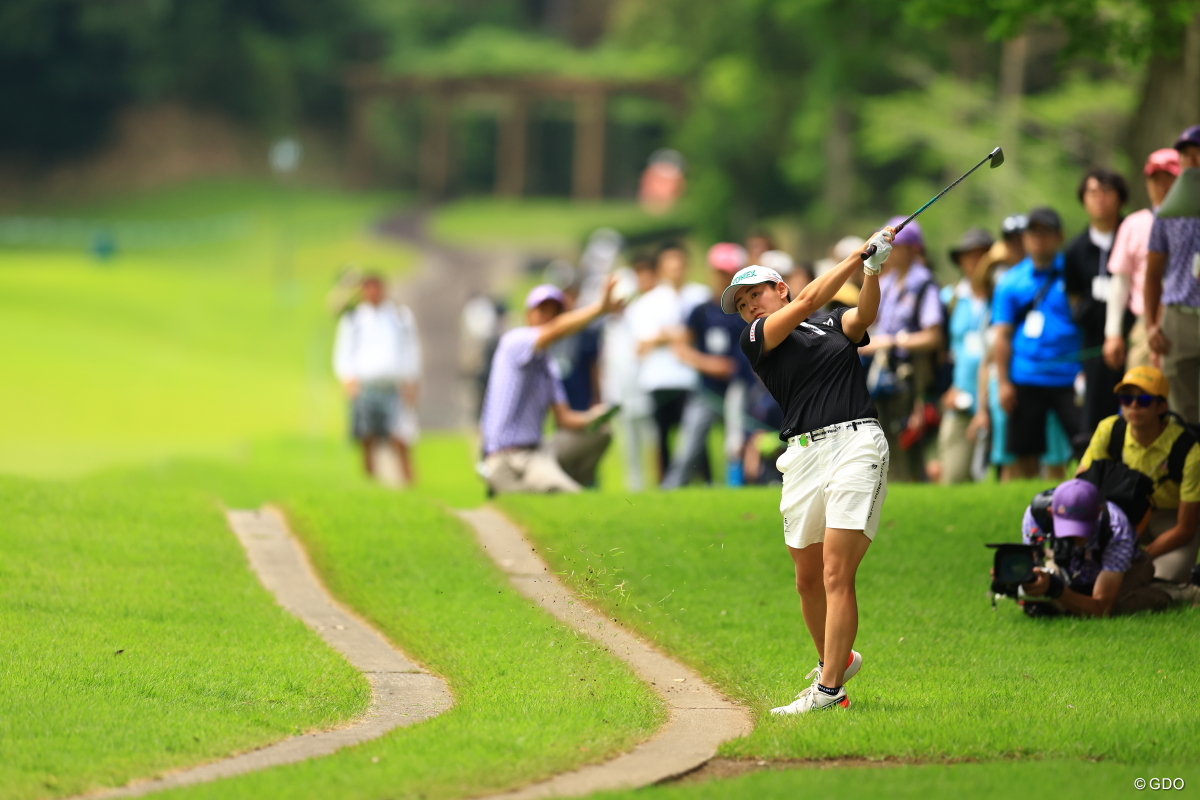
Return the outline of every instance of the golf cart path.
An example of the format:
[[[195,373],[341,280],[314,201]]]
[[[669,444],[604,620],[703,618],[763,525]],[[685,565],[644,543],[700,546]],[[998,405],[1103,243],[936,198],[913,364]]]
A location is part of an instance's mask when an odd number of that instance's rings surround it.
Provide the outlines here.
[[[252,570],[285,610],[296,616],[365,675],[371,687],[371,703],[363,718],[335,729],[296,736],[268,746],[214,762],[131,783],[125,787],[88,793],[87,798],[121,798],[138,796],[162,790],[201,783],[327,755],[342,748],[380,737],[389,731],[437,716],[451,707],[453,700],[444,680],[421,669],[371,627],[339,605],[319,581],[299,543],[290,532],[281,513],[268,507],[262,510],[227,510],[229,524],[246,551]]]
[[[563,622],[601,644],[633,669],[664,701],[668,709],[668,720],[654,737],[606,763],[589,766],[517,790],[491,796],[508,800],[580,796],[603,790],[627,789],[649,785],[690,772],[712,759],[721,743],[750,733],[754,726],[749,710],[725,697],[689,668],[663,654],[576,598],[552,573],[520,531],[494,508],[456,512],[473,527],[484,551],[506,572],[517,591],[535,602]]]

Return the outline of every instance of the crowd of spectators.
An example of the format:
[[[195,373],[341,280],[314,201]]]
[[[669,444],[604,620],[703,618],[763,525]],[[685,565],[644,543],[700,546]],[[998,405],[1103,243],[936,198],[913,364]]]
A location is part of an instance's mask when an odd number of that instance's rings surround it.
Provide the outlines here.
[[[1159,365],[1174,388],[1169,409],[1190,425],[1200,420],[1200,176],[1200,125],[1147,158],[1142,172],[1151,206],[1124,216],[1130,193],[1125,178],[1107,169],[1090,169],[1082,176],[1076,194],[1089,223],[1080,231],[1065,232],[1058,211],[1043,206],[1007,216],[995,230],[967,229],[947,255],[961,277],[939,286],[919,222],[900,231],[881,278],[881,306],[864,357],[871,392],[892,452],[891,480],[955,483],[981,479],[993,468],[1001,479],[1037,476],[1064,478],[1066,464],[1082,456],[1098,427],[1119,412],[1114,388],[1128,367]],[[594,485],[596,464],[616,429],[628,488],[677,488],[722,474],[729,485],[777,480],[779,412],[735,345],[743,324],[713,301],[738,269],[752,263],[778,270],[795,292],[860,241],[851,238],[832,247],[829,260],[799,265],[760,230],[740,244],[722,242],[707,251],[708,281],[688,281],[691,253],[678,241],[626,254],[630,266],[616,268],[618,246],[609,241],[604,271],[616,276],[603,297],[582,263],[575,280],[536,287],[525,304],[526,325],[494,338],[479,386],[484,473],[499,475],[497,454],[518,446],[556,454],[577,453],[554,489]],[[410,365],[352,377],[351,349],[367,350],[363,333],[372,323],[415,340],[408,311],[369,303],[343,319],[338,371],[355,400],[358,438],[390,438],[405,457],[412,434]],[[550,412],[559,424],[550,442],[542,442],[542,425]],[[852,281],[833,303],[852,307],[857,301]],[[383,386],[398,379],[402,389],[395,398]],[[720,470],[710,463],[710,452],[725,461]],[[499,481],[488,478],[493,491],[508,490]]]

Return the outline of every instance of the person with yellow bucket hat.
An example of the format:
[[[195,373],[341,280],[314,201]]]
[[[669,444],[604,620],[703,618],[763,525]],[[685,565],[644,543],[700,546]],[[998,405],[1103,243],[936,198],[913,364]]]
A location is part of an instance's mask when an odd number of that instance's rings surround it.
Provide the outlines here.
[[[1082,473],[1096,460],[1110,458],[1150,477],[1154,484],[1152,498],[1153,510],[1139,538],[1145,545],[1145,551],[1154,561],[1156,579],[1177,583],[1190,582],[1200,546],[1197,529],[1200,518],[1200,445],[1195,434],[1168,411],[1169,384],[1162,372],[1151,366],[1138,366],[1128,371],[1115,389],[1122,413],[1109,417],[1099,423],[1080,462],[1078,474]]]

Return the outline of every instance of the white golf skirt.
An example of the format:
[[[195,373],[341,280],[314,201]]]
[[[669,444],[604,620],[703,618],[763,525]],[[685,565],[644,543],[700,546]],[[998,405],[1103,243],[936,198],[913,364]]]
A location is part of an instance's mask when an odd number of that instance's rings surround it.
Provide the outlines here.
[[[780,509],[783,516],[785,542],[790,547],[798,549],[823,541],[826,527],[863,531],[872,542],[878,532],[881,509],[887,493],[889,449],[881,426],[858,421],[823,428],[802,437],[793,437],[788,448],[777,462],[777,468],[784,474]]]

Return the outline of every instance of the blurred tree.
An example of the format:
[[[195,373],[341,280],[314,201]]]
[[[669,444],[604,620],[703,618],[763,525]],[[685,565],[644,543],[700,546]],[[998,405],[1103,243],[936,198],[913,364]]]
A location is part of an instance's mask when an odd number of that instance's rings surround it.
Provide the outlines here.
[[[217,108],[273,131],[287,128],[304,119],[341,122],[341,68],[353,58],[380,56],[380,36],[355,0],[6,0],[0,7],[0,106],[4,109],[5,125],[0,126],[0,149],[51,157],[88,148],[102,139],[113,112],[124,102],[175,99]]]
[[[680,71],[693,79],[692,108],[677,134],[678,145],[689,158],[689,192],[707,234],[713,237],[740,235],[759,218],[800,210],[809,226],[830,241],[847,228],[863,203],[870,205],[876,190],[862,182],[862,160],[854,146],[862,99],[912,85],[902,69],[914,59],[945,68],[951,59],[942,42],[903,22],[901,5],[883,0],[727,0],[721,3],[697,3],[692,0],[623,0],[614,11],[615,34],[625,46],[662,51],[677,59]]]
[[[978,224],[997,234],[997,223],[1005,214],[1047,204],[1061,212],[1068,230],[1083,226],[1087,220],[1075,195],[1079,175],[1088,164],[1104,164],[1120,168],[1128,165],[1120,151],[1122,129],[1136,101],[1136,91],[1120,77],[1094,79],[1078,70],[1058,86],[1024,99],[1013,139],[999,139],[1007,120],[997,110],[1005,101],[989,82],[968,82],[949,75],[929,75],[920,88],[865,99],[860,140],[864,158],[881,165],[900,162],[906,165],[905,175],[889,188],[894,207],[909,214],[1003,140],[1006,162],[999,170],[970,179],[955,189],[953,202],[942,202],[920,219],[935,264],[948,265],[944,254],[966,228]],[[950,279],[950,269],[942,277]]]
[[[950,19],[966,19],[985,25],[989,38],[1009,41],[1021,35],[1031,23],[1051,23],[1061,27],[1068,38],[1062,56],[1084,55],[1110,63],[1146,63],[1137,111],[1131,117],[1126,146],[1133,164],[1140,163],[1151,150],[1170,145],[1185,126],[1200,123],[1200,4],[1194,0],[910,0],[905,7],[905,18],[914,24],[932,28]],[[1141,191],[1139,180],[1132,185]]]

